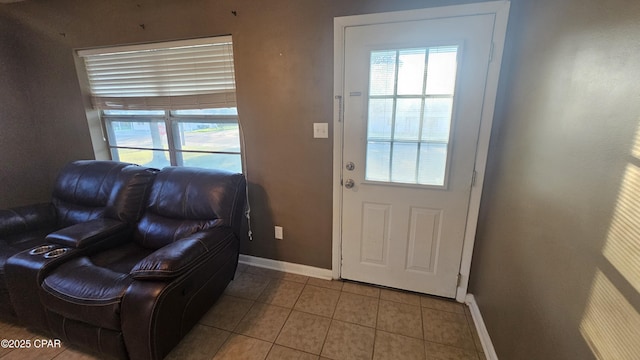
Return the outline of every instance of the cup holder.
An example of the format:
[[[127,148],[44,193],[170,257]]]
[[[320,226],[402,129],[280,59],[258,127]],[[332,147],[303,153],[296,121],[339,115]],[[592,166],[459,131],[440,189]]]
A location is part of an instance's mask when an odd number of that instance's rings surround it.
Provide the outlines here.
[[[44,258],[48,259],[55,258],[56,258],[64,254],[70,250],[69,248],[57,248],[57,249],[49,251],[44,254]]]
[[[44,253],[48,252],[55,248],[55,245],[41,245],[30,250],[29,253],[31,255],[40,255]]]

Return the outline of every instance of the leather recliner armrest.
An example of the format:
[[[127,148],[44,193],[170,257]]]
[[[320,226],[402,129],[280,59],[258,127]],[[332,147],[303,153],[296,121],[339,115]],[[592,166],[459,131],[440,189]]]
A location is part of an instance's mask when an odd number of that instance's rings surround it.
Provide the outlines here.
[[[109,238],[121,236],[127,236],[130,228],[126,222],[107,218],[102,218],[81,223],[64,228],[47,235],[46,240],[48,242],[79,249],[87,247],[94,244],[99,243]]]
[[[6,236],[29,231],[55,227],[57,218],[56,211],[51,203],[43,203],[39,204],[29,205],[10,209],[0,210],[0,236]]]
[[[230,238],[235,236],[231,229],[226,228],[217,228],[199,232],[178,240],[157,250],[140,261],[133,267],[130,273],[135,280],[166,280],[176,278],[208,257],[216,253],[218,249],[224,247]]]

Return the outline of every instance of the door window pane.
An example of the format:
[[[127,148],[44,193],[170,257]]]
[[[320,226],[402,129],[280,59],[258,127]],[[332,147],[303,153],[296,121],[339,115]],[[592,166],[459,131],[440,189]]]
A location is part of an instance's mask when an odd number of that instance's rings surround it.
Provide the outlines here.
[[[398,82],[397,95],[419,95],[423,93],[424,76],[419,76],[424,74],[426,49],[411,49],[409,50],[403,50],[399,51],[398,66]]]
[[[367,143],[366,160],[366,172],[365,176],[366,180],[375,181],[389,181],[390,179],[389,175],[390,169],[390,158],[391,148],[389,142],[376,142],[370,141]]]
[[[405,143],[395,142],[393,145],[393,153],[392,166],[391,181],[403,183],[416,183],[416,168],[418,144],[416,143]]]
[[[450,95],[454,94],[457,65],[457,46],[455,47],[439,47],[429,49],[428,64],[426,90],[426,95],[432,95],[445,94]]]
[[[420,156],[418,176],[418,183],[428,185],[443,186],[446,172],[447,148],[447,144],[427,143],[422,143],[420,149]]]
[[[375,51],[371,53],[371,58],[370,62],[371,66],[370,88],[369,93],[371,95],[393,95],[395,90],[396,64],[396,58],[397,54],[395,50],[393,51]]]
[[[398,99],[396,107],[394,135],[394,140],[418,140],[419,136],[421,117],[421,99]]]
[[[424,106],[424,122],[422,134],[422,141],[448,142],[450,130],[453,102],[453,98],[426,98]]]
[[[393,99],[371,99],[369,103],[368,126],[368,139],[391,140],[391,135],[393,112]]]

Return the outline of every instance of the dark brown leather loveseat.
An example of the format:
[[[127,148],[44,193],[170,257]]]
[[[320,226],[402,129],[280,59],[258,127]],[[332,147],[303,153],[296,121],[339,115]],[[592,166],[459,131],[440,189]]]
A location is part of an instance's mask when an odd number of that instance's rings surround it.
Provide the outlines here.
[[[176,345],[221,294],[235,273],[239,251],[239,235],[246,197],[244,175],[202,169],[170,167],[158,172],[152,182],[139,219],[132,223],[132,231],[116,231],[117,235],[106,235],[101,231],[92,238],[90,222],[79,224],[80,229],[64,228],[47,236],[47,242],[53,246],[45,255],[31,255],[28,249],[11,256],[5,263],[5,275],[12,300],[19,318],[32,327],[45,329],[64,342],[79,346],[105,357],[140,359],[161,359]],[[29,294],[31,301],[26,301],[38,316],[21,316],[22,294]],[[60,256],[44,259],[49,252],[59,252]],[[37,305],[32,299],[35,290]],[[18,279],[27,285],[20,286]]]
[[[60,172],[54,184],[51,202],[26,206],[0,211],[0,314],[3,318],[14,319],[15,313],[10,301],[5,274],[5,264],[10,257],[25,250],[44,244],[47,235],[57,230],[80,224],[91,223],[92,232],[96,235],[100,235],[100,230],[107,232],[95,240],[109,240],[109,232],[126,233],[133,230],[133,224],[138,221],[156,171],[135,165],[112,161],[80,161],[70,162]]]

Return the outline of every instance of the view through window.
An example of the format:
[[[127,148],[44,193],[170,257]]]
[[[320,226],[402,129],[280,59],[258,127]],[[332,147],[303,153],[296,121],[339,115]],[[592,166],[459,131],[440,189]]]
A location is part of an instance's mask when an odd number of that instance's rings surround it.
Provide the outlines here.
[[[229,170],[233,172],[242,172],[240,135],[236,108],[217,108],[219,109],[189,110],[102,110],[102,117],[105,123],[112,159],[157,168],[168,166],[188,166]]]
[[[402,183],[439,186],[445,185],[457,65],[458,45],[423,48],[383,50],[372,51],[370,57],[370,85],[368,111],[366,167],[366,180],[373,181]]]

